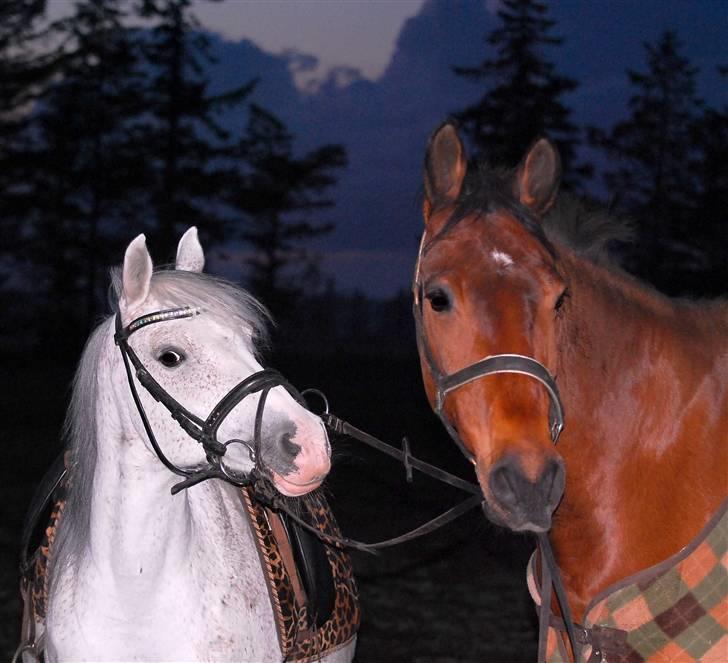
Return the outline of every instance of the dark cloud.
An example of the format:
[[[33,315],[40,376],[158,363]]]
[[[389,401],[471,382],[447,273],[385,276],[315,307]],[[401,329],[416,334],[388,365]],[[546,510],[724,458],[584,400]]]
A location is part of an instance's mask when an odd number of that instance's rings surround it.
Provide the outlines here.
[[[331,266],[341,287],[358,287],[370,294],[388,295],[408,285],[420,224],[420,174],[425,142],[431,130],[451,113],[476,100],[482,92],[479,86],[452,74],[452,65],[476,65],[485,57],[485,37],[497,20],[482,0],[428,0],[418,15],[406,21],[400,33],[392,60],[380,79],[374,82],[362,78],[356,69],[338,68],[306,93],[297,90],[291,70],[310,67],[316,58],[299,53],[276,56],[265,53],[248,41],[215,43],[219,59],[215,76],[219,85],[232,85],[255,75],[261,78],[254,100],[279,115],[297,137],[297,146],[304,151],[326,143],[343,143],[349,154],[349,166],[336,189],[337,206],[326,217],[336,223],[336,231],[318,243],[320,251],[331,255],[323,264]],[[644,69],[644,41],[655,41],[664,29],[675,28],[684,43],[686,54],[703,70],[701,91],[713,103],[725,102],[725,89],[717,86],[716,65],[728,61],[724,39],[726,15],[722,3],[709,1],[685,3],[680,0],[644,0],[638,3],[596,3],[567,0],[553,4],[552,15],[558,22],[554,32],[564,37],[563,47],[552,51],[558,67],[581,84],[569,98],[577,124],[609,125],[626,114],[627,85],[626,68]],[[229,117],[231,127],[240,129],[245,117]],[[392,268],[381,272],[382,255],[392,260]]]

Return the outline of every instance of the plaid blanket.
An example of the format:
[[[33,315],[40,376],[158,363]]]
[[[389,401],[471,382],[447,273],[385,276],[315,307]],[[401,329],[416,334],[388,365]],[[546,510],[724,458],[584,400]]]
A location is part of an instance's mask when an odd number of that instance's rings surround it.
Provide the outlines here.
[[[577,625],[577,640],[582,647],[577,660],[592,663],[603,661],[621,663],[702,661],[706,663],[728,663],[728,498],[695,539],[673,556],[606,589],[592,600],[586,611],[583,625]],[[563,625],[555,618],[549,628],[546,655],[547,663],[566,663],[570,661],[562,635]],[[540,605],[539,589],[534,574],[535,552],[529,563],[527,575],[529,589],[536,604]]]

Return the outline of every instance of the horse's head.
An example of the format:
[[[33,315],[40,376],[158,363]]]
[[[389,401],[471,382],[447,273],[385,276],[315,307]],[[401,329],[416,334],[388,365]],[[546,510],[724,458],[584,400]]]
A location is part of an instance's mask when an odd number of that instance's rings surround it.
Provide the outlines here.
[[[489,518],[514,530],[544,531],[550,528],[552,514],[562,496],[565,483],[564,465],[554,446],[553,409],[557,400],[534,375],[510,371],[474,376],[451,389],[442,390],[443,378],[493,355],[512,354],[534,359],[544,367],[548,382],[555,367],[555,319],[565,292],[552,249],[542,232],[539,220],[552,204],[559,186],[560,164],[557,152],[547,140],[536,141],[514,173],[504,178],[490,171],[469,172],[463,146],[454,127],[448,123],[434,133],[427,150],[425,172],[424,232],[415,279],[415,314],[418,319],[421,366],[428,398],[473,461],[486,501]]]
[[[175,269],[154,272],[143,234],[130,243],[125,253],[119,307],[122,327],[148,314],[189,306],[200,314],[140,326],[129,335],[127,342],[143,366],[166,393],[201,422],[209,420],[220,401],[249,377],[262,370],[255,351],[255,338],[265,331],[265,312],[249,295],[232,285],[201,274],[205,257],[193,227],[180,239]],[[251,471],[256,458],[258,467],[268,474],[279,491],[288,496],[302,495],[318,487],[330,468],[330,446],[322,421],[306,409],[282,386],[274,386],[267,394],[263,407],[257,408],[263,391],[254,391],[238,402],[233,398],[227,414],[222,416],[215,440],[223,445],[229,442],[222,458],[225,469],[238,476]],[[205,452],[200,444],[187,434],[164,407],[140,386],[137,390],[157,441],[167,459],[179,468],[196,468],[205,461]],[[124,376],[124,369],[119,365],[115,371],[117,398],[127,405],[120,425],[150,443]]]

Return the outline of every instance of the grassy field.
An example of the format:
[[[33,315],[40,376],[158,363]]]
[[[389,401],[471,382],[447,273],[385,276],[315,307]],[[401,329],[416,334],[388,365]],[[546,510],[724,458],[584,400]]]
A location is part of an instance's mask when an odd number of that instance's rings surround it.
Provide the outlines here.
[[[525,587],[525,565],[534,544],[528,539],[513,536],[489,525],[477,510],[438,532],[375,556],[355,552],[353,556],[364,611],[357,656],[359,662],[403,661],[514,662],[535,660],[536,632],[535,614]],[[5,493],[0,505],[0,654],[9,659],[18,641],[20,608],[17,571],[18,543],[25,510],[37,481],[60,448],[58,439],[73,368],[71,364],[25,363],[8,361],[8,388],[2,404],[2,483]],[[348,352],[319,357],[279,356],[274,363],[300,388],[315,386],[327,392],[334,413],[394,444],[406,433],[415,455],[472,480],[472,472],[425,404],[415,357],[357,356]],[[325,489],[346,536],[370,541],[395,536],[431,518],[464,497],[463,493],[419,475],[411,485],[405,482],[403,468],[394,461],[349,439],[333,440],[335,463]]]

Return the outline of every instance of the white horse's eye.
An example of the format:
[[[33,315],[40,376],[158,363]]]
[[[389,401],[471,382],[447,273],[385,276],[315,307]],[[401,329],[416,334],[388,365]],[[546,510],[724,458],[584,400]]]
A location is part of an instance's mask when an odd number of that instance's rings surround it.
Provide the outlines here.
[[[158,361],[168,368],[173,368],[178,366],[185,360],[185,354],[178,350],[169,348],[163,351],[158,357]]]

